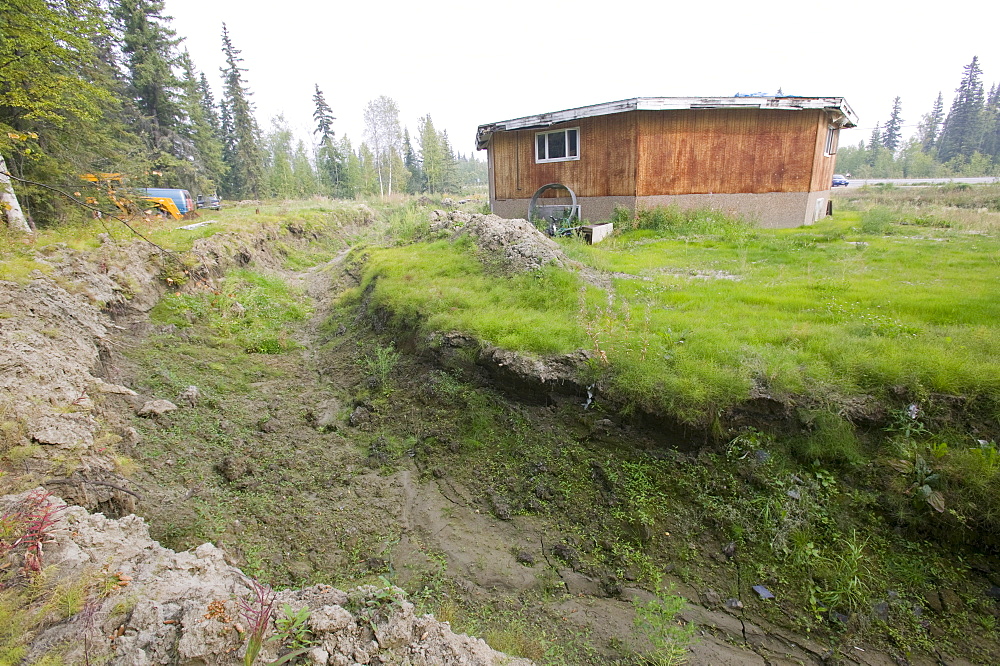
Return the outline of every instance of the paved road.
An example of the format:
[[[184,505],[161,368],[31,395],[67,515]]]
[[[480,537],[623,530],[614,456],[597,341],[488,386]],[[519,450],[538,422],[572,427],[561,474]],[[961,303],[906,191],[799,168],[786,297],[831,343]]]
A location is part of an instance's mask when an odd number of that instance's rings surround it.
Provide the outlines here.
[[[1000,182],[1000,179],[993,177],[982,177],[978,178],[931,178],[875,179],[861,179],[853,178],[849,180],[848,188],[853,188],[884,183],[889,183],[899,186],[911,185],[912,186],[922,186],[949,183],[959,183],[980,184]],[[841,188],[833,188],[836,190]]]

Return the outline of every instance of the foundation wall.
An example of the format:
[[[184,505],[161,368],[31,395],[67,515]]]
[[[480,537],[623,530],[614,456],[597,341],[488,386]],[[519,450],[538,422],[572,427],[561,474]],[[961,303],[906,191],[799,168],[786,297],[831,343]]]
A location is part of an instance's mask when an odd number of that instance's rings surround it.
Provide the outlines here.
[[[581,215],[584,221],[597,223],[607,220],[611,217],[616,207],[623,207],[631,210],[635,210],[636,196],[578,197],[577,202],[581,207]],[[530,199],[500,199],[491,201],[491,209],[495,214],[508,219],[527,218]],[[572,201],[568,198],[546,198],[541,203],[545,205],[570,205]]]
[[[828,190],[817,192],[799,192],[748,194],[705,194],[663,195],[636,197],[620,196],[596,197],[577,197],[583,220],[590,222],[599,222],[609,219],[616,207],[623,207],[631,210],[661,206],[677,206],[684,209],[701,208],[715,209],[730,215],[738,215],[754,221],[763,228],[790,228],[810,224],[825,217],[830,194]],[[491,201],[492,211],[499,216],[512,219],[526,218],[530,199],[501,199]],[[567,199],[545,199],[544,204],[569,204],[571,200]]]

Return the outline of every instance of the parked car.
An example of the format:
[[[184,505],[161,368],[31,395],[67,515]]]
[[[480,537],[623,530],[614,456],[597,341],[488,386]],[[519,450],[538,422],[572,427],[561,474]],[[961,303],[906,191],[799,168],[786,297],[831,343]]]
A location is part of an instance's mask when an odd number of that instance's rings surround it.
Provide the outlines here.
[[[843,175],[839,174],[833,174],[832,185],[833,187],[842,186],[848,186],[849,182],[847,178]]]
[[[138,192],[142,192],[151,197],[162,197],[172,199],[177,208],[182,215],[186,215],[195,211],[195,203],[188,191],[183,189],[157,188],[137,188]]]
[[[217,195],[205,195],[199,194],[197,197],[197,208],[206,208],[214,210],[221,210],[222,207],[221,200]]]

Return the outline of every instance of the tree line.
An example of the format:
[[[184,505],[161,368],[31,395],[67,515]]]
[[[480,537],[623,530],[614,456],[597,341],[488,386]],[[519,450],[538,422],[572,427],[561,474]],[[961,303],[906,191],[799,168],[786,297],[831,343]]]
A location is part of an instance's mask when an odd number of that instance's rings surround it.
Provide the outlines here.
[[[14,176],[14,190],[28,218],[43,224],[72,216],[73,205],[44,187],[49,184],[71,192],[83,189],[82,173],[119,173],[128,176],[130,185],[172,187],[234,199],[324,195],[341,197],[402,192],[450,192],[485,179],[485,163],[453,152],[447,133],[436,129],[429,114],[420,119],[415,140],[400,125],[395,101],[381,96],[365,107],[365,139],[355,148],[346,136],[336,137],[333,111],[318,85],[313,89],[315,141],[308,144],[296,138],[283,117],[273,118],[266,133],[258,125],[243,59],[224,23],[221,32],[221,98],[215,100],[206,72],[198,70],[170,23],[161,0],[0,0],[0,171]]]
[[[907,178],[963,176],[967,177],[1000,176],[1000,84],[994,84],[986,92],[978,57],[963,68],[963,74],[947,114],[943,94],[939,92],[929,112],[921,117],[915,134],[907,140],[903,140],[904,123],[901,98],[895,97],[888,120],[875,126],[867,142],[862,141],[856,146],[839,148],[837,159],[837,170],[858,177]]]

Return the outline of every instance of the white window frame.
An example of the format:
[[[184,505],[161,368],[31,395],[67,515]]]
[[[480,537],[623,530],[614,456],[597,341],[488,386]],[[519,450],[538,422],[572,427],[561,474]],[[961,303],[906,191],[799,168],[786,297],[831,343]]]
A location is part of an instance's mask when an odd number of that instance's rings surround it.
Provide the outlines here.
[[[839,132],[837,128],[829,125],[824,150],[824,156],[831,156],[836,155],[839,141]]]
[[[580,127],[573,127],[536,133],[534,140],[535,163],[547,163],[580,160]],[[548,158],[547,155],[549,143],[549,135],[564,133],[564,145],[566,157]],[[576,136],[576,155],[569,156],[570,149],[569,140],[570,132],[575,132]],[[545,136],[544,144],[546,148],[546,157],[542,157],[539,153],[539,137]]]

